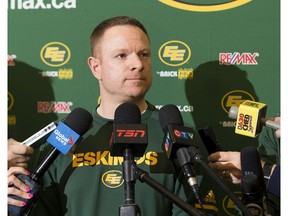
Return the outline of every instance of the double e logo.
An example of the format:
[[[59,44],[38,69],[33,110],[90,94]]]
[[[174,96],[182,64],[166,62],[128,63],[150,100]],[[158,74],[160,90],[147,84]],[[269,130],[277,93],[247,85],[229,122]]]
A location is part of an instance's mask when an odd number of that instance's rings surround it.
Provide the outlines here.
[[[58,42],[51,42],[47,44],[41,49],[40,54],[41,59],[45,64],[50,66],[53,67],[59,67],[64,65],[70,60],[71,54],[70,49],[64,43]]]
[[[165,64],[171,66],[179,66],[184,64],[190,59],[191,55],[191,51],[188,45],[181,41],[176,40],[172,40],[165,43],[160,47],[158,54],[160,60]]]
[[[242,103],[247,100],[250,100],[255,101],[254,97],[249,93],[245,91],[241,90],[234,90],[225,94],[222,99],[221,102],[222,109],[227,113],[229,113],[229,108],[230,110],[231,106],[237,106],[239,107],[241,103]]]
[[[253,0],[236,0],[232,1],[218,0],[213,1],[213,3],[210,1],[205,0],[200,1],[192,0],[159,0],[160,2],[169,6],[183,10],[189,11],[206,12],[210,12],[226,10],[232,9],[243,5],[248,3],[252,1]]]
[[[14,103],[14,99],[13,95],[9,92],[8,93],[8,111],[11,110],[12,106],[13,108]]]
[[[222,201],[223,210],[225,211],[226,215],[233,216],[235,216],[235,205],[233,201],[226,195]],[[235,196],[237,196],[240,200],[242,196],[242,193],[238,191],[235,191],[233,192]]]
[[[109,171],[108,171],[102,175],[102,182],[106,187],[111,188],[117,188],[121,186],[124,182],[123,175],[122,177],[122,172],[117,170],[111,170]]]

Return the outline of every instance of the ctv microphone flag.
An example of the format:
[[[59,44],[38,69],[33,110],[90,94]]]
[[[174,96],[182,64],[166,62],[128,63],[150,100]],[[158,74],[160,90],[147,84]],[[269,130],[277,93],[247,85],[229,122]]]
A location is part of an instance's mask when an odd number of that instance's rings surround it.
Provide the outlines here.
[[[66,155],[78,139],[81,136],[75,132],[70,128],[62,122],[60,122],[56,129],[53,132],[49,137],[49,138],[46,140],[63,154]]]
[[[251,137],[255,137],[260,133],[262,129],[261,118],[266,115],[267,107],[267,105],[263,103],[247,100],[240,104],[238,111],[236,124],[235,129],[235,133]]]
[[[192,128],[184,127],[186,126],[172,124],[168,124],[166,135],[165,143],[164,145],[166,154],[169,160],[170,159],[175,159],[176,157],[176,151],[180,148],[184,147],[188,147],[192,145],[197,146],[196,142],[194,140],[194,132]]]

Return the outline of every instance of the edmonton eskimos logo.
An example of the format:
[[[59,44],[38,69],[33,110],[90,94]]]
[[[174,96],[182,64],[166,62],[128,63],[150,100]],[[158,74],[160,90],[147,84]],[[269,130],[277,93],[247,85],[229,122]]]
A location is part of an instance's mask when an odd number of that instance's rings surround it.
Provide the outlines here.
[[[122,177],[122,172],[118,170],[111,170],[109,171],[108,171],[102,175],[102,182],[106,187],[113,188],[117,188],[121,186],[124,182],[123,175]]]
[[[14,103],[14,99],[13,95],[9,92],[8,93],[8,111],[13,107]]]
[[[212,3],[210,2],[212,1],[201,1],[200,5],[199,1],[193,0],[158,0],[162,3],[167,5],[178,9],[190,11],[205,12],[210,12],[227,10],[235,8],[251,2],[253,0],[239,0],[229,1],[221,0],[217,0]]]
[[[235,216],[235,205],[233,201],[226,195],[222,201],[222,205],[223,209],[226,213],[227,215],[231,216]],[[242,193],[238,191],[233,191],[234,195],[240,199],[241,199]]]
[[[255,101],[254,97],[249,93],[245,91],[241,90],[234,90],[227,93],[222,97],[221,104],[223,110],[227,113],[229,113],[229,110],[231,106],[238,106],[242,103],[247,100],[250,100]]]
[[[172,40],[165,43],[159,48],[158,55],[160,60],[165,64],[171,66],[179,66],[184,64],[190,59],[191,55],[191,51],[188,45],[181,41],[176,40]]]
[[[70,60],[71,54],[70,50],[66,44],[59,42],[51,42],[47,44],[41,49],[40,54],[41,60],[46,64],[52,67],[59,67],[64,65]]]

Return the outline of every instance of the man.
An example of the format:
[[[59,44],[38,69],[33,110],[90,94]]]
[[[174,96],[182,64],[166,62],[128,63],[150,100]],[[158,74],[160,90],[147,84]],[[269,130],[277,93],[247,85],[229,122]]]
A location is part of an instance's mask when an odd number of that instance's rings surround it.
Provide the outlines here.
[[[88,64],[94,76],[99,82],[101,102],[93,111],[93,127],[84,135],[83,140],[71,156],[63,155],[59,156],[44,175],[42,179],[43,190],[31,215],[51,216],[62,215],[76,216],[83,215],[118,215],[119,209],[124,203],[124,195],[122,165],[123,157],[111,157],[109,150],[109,142],[112,130],[114,114],[118,106],[126,102],[136,103],[142,113],[141,118],[142,123],[147,124],[148,132],[148,146],[143,157],[135,158],[137,166],[147,172],[154,179],[182,199],[187,200],[179,176],[180,171],[166,157],[162,148],[163,136],[158,119],[157,109],[144,98],[151,86],[152,80],[152,72],[150,42],[148,34],[142,24],[135,19],[121,16],[109,19],[99,24],[91,34],[90,41],[92,56],[88,58]],[[164,196],[147,185],[137,181],[135,185],[135,202],[140,208],[142,215],[188,215],[183,210],[174,205]],[[47,145],[40,148],[44,152],[51,146]]]

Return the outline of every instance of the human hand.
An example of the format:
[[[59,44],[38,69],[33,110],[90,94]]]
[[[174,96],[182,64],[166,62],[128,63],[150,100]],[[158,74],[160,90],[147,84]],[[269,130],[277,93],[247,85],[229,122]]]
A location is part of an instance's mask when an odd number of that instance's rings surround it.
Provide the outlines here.
[[[23,174],[28,175],[30,174],[25,168],[21,167],[10,167],[8,170],[8,195],[15,195],[24,199],[30,199],[34,196],[33,195],[29,193],[30,189],[30,188],[21,181],[14,175],[17,174]],[[11,196],[10,197],[8,196],[8,200],[7,201],[9,205],[13,205],[15,206],[22,207],[26,205],[26,203],[20,200],[13,199]],[[20,189],[18,189],[12,186],[15,186],[19,188]]]
[[[281,133],[280,128],[276,130],[275,133],[278,138],[282,137],[281,136]],[[281,118],[279,117],[277,117],[273,120],[276,122],[280,124],[280,122]]]
[[[240,184],[241,182],[242,173],[241,168],[241,163],[240,152],[236,152],[230,151],[227,152],[221,151],[208,155],[209,166],[212,168],[220,172],[218,174],[227,180],[230,181],[235,184]]]
[[[11,138],[9,139],[8,140],[8,169],[13,166],[24,167],[22,168],[27,168],[27,162],[28,162],[30,158],[29,157],[32,153],[33,155],[34,150],[32,147],[23,145],[19,142]]]

